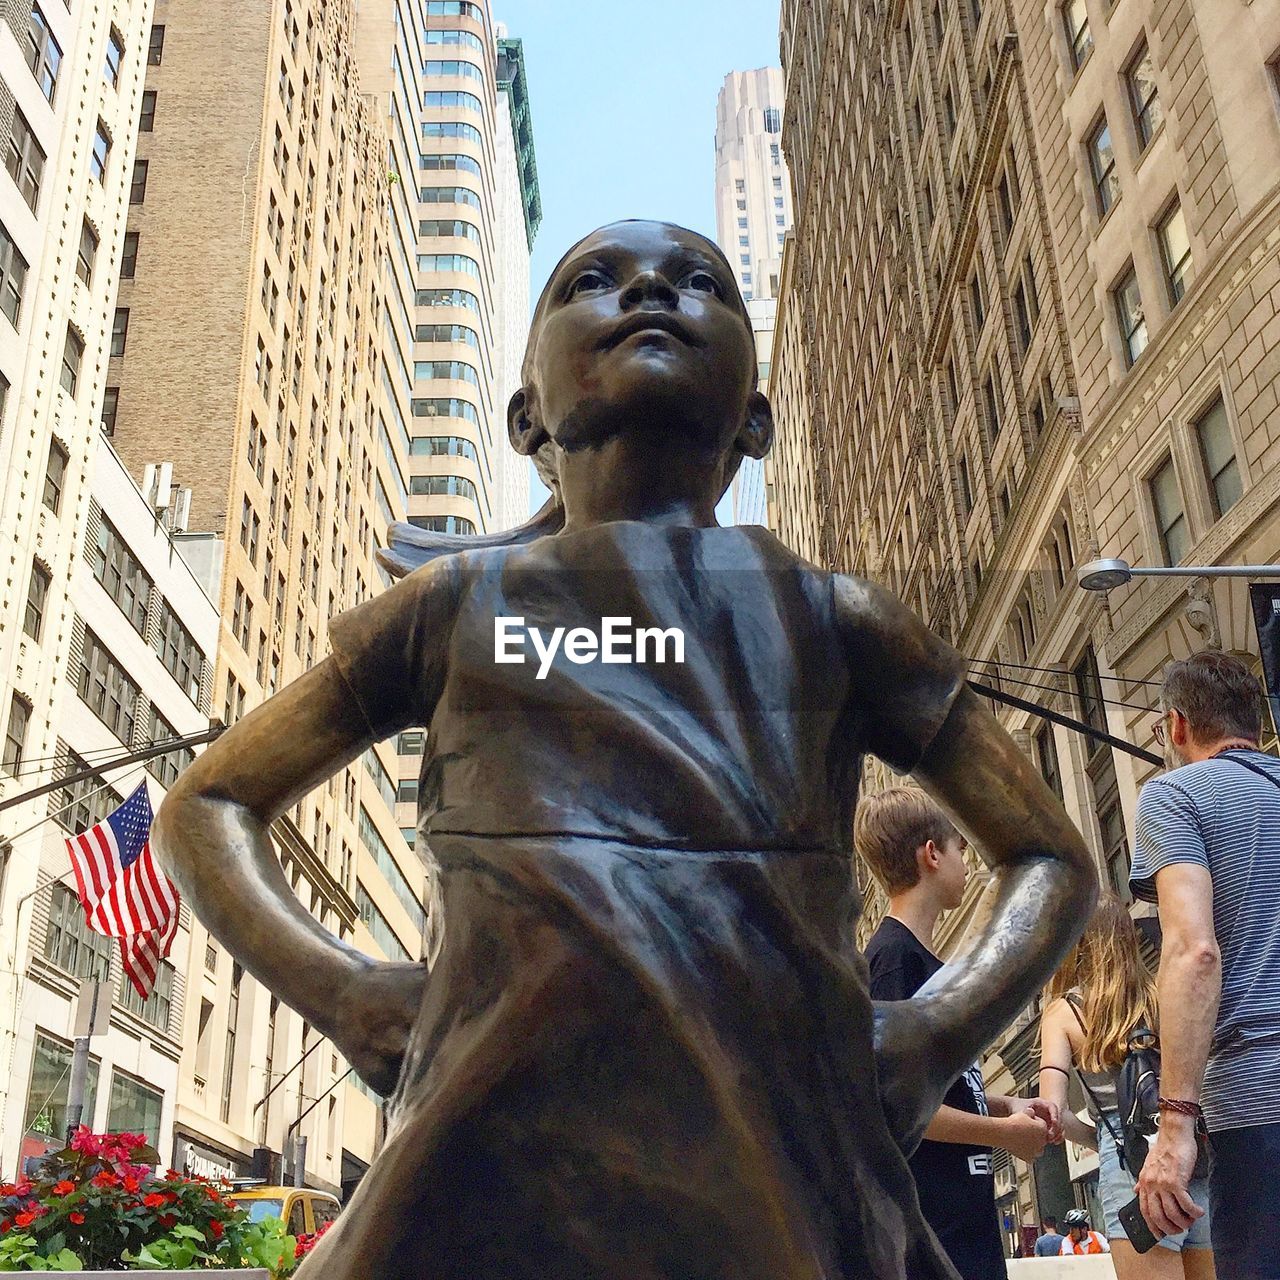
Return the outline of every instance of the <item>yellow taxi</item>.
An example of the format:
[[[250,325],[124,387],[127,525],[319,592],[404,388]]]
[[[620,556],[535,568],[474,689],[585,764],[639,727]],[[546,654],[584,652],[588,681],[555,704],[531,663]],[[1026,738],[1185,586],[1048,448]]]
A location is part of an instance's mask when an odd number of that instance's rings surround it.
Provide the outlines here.
[[[261,1221],[267,1218],[279,1218],[284,1222],[288,1233],[295,1236],[312,1233],[331,1222],[338,1216],[341,1206],[337,1198],[326,1192],[304,1187],[262,1185],[237,1181],[226,1198],[239,1208],[247,1210],[251,1221]]]

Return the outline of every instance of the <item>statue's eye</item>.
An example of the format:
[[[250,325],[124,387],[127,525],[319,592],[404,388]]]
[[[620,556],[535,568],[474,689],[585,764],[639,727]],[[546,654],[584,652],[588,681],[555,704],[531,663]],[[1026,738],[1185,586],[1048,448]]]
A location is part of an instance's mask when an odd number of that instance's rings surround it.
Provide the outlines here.
[[[688,287],[700,291],[710,292],[718,296],[722,295],[722,289],[719,283],[711,273],[704,271],[697,271],[688,277],[687,282]]]
[[[581,273],[572,281],[567,291],[567,297],[574,297],[586,292],[597,291],[608,287],[609,282],[601,272],[593,270],[589,270]]]

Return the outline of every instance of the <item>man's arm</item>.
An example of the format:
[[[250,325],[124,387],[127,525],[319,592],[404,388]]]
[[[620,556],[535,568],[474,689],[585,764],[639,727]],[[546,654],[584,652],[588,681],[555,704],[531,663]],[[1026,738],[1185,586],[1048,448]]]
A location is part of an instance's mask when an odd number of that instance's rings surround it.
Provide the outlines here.
[[[1213,924],[1213,889],[1209,870],[1196,862],[1168,864],[1155,873],[1163,940],[1157,984],[1160,1016],[1161,1096],[1198,1103],[1221,994],[1221,961]],[[1143,1214],[1152,1227],[1169,1235],[1185,1229],[1204,1212],[1191,1200],[1187,1188],[1196,1159],[1196,1121],[1191,1117],[1167,1110],[1162,1113],[1160,1129],[1137,1183]]]

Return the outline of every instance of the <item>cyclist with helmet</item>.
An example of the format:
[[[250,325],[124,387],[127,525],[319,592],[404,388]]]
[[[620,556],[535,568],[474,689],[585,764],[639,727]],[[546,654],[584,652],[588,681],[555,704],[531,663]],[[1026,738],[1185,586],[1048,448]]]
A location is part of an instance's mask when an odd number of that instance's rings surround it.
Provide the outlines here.
[[[1063,1220],[1063,1226],[1067,1233],[1062,1243],[1060,1253],[1064,1256],[1110,1253],[1110,1246],[1107,1240],[1099,1233],[1090,1229],[1088,1212],[1083,1209],[1073,1209],[1066,1214]]]

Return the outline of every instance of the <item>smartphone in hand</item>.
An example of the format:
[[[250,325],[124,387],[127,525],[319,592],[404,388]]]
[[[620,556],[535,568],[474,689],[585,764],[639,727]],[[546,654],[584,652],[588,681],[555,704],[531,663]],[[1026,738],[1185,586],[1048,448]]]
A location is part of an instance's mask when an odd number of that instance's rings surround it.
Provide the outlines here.
[[[1144,1254],[1156,1246],[1160,1238],[1154,1233],[1141,1212],[1139,1197],[1135,1198],[1119,1210],[1118,1216],[1131,1244],[1139,1254]]]

